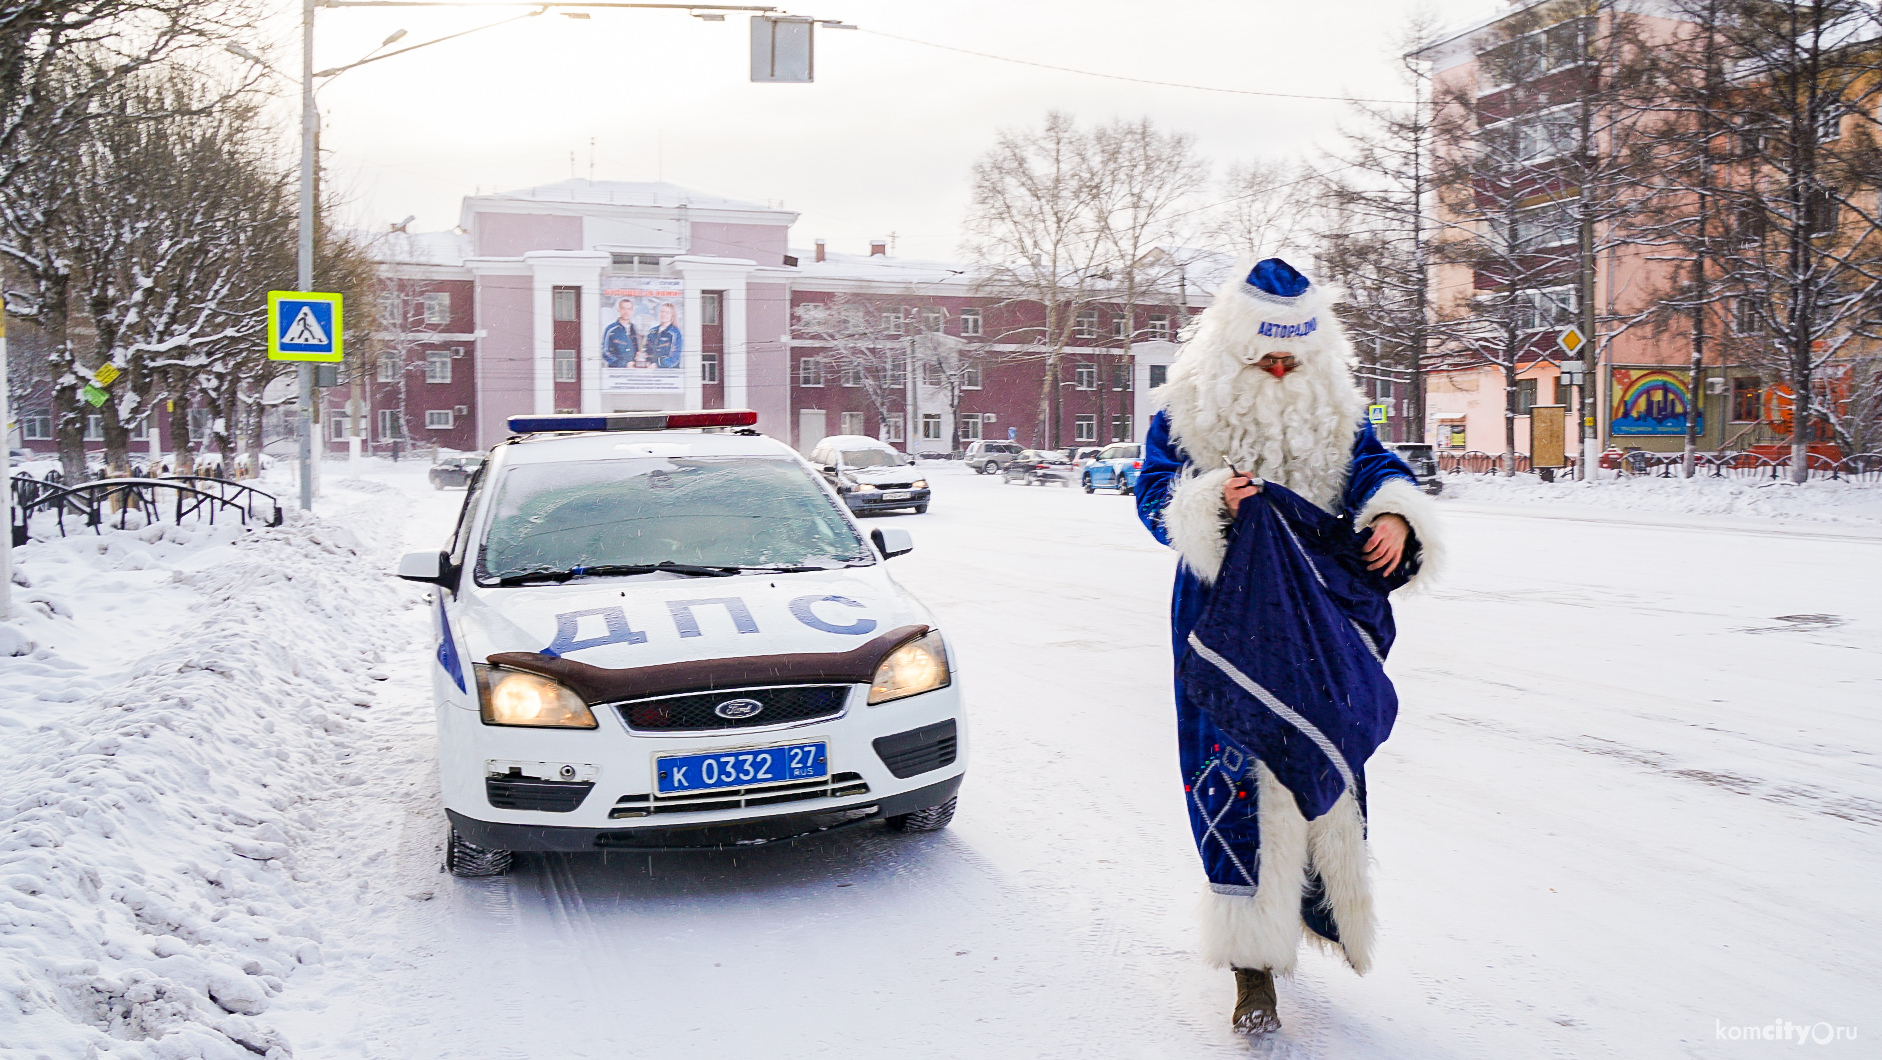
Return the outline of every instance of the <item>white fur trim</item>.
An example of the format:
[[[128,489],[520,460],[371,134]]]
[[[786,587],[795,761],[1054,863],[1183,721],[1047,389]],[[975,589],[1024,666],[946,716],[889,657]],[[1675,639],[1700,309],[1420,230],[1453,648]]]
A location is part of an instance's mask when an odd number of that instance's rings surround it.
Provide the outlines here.
[[[1343,489],[1364,401],[1353,381],[1354,354],[1332,309],[1332,294],[1316,287],[1300,297],[1298,306],[1286,311],[1243,292],[1247,285],[1237,278],[1222,290],[1213,304],[1193,321],[1165,385],[1153,392],[1152,400],[1169,414],[1172,440],[1188,453],[1195,467],[1214,470],[1230,460],[1237,469],[1287,487],[1325,510],[1332,511]],[[1261,335],[1261,326],[1281,318],[1317,318],[1318,326],[1311,335],[1288,338]],[[1279,379],[1252,365],[1266,353],[1290,353],[1299,359],[1300,367]]]
[[[1354,527],[1366,528],[1381,514],[1398,514],[1406,520],[1417,537],[1421,552],[1419,572],[1407,584],[1406,589],[1423,589],[1439,579],[1446,559],[1446,550],[1435,501],[1410,481],[1395,477],[1385,481],[1368,500],[1355,518]]]
[[[1308,855],[1308,825],[1289,790],[1263,765],[1258,763],[1258,815],[1261,840],[1256,892],[1253,896],[1227,895],[1206,890],[1198,906],[1202,958],[1213,967],[1270,968],[1279,975],[1293,973],[1303,929],[1299,913]]]
[[[1365,825],[1352,792],[1348,791],[1324,815],[1306,824],[1311,863],[1319,873],[1325,890],[1326,907],[1331,911],[1341,939],[1337,947],[1355,971],[1362,975],[1370,970],[1376,933],[1376,918],[1370,883],[1370,860],[1365,835]]]
[[[1162,514],[1164,530],[1192,573],[1205,583],[1213,583],[1219,573],[1226,551],[1226,530],[1229,524],[1228,510],[1222,496],[1223,488],[1233,474],[1227,467],[1221,467],[1204,473],[1182,477],[1172,490]]]

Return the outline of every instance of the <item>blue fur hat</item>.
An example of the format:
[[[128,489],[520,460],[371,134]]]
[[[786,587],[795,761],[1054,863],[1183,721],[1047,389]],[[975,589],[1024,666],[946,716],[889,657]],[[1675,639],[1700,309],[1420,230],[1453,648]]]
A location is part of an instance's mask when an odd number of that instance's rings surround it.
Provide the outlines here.
[[[1249,286],[1262,293],[1276,298],[1293,299],[1305,293],[1312,285],[1310,280],[1281,258],[1267,258],[1258,262],[1248,275],[1246,281]]]

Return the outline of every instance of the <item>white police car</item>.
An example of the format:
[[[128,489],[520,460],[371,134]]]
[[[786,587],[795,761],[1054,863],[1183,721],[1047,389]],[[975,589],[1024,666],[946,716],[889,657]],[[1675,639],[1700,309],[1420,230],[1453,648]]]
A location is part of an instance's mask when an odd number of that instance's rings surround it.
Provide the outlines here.
[[[880,818],[897,831],[928,831],[948,825],[966,764],[966,734],[950,652],[929,613],[887,573],[883,561],[913,548],[905,530],[863,532],[818,472],[785,445],[749,430],[754,412],[710,412],[514,417],[509,424],[519,436],[495,448],[469,489],[450,549],[403,556],[398,576],[436,585],[434,674],[443,796],[451,827],[446,866],[458,876],[506,872],[512,851],[636,851],[757,844]]]

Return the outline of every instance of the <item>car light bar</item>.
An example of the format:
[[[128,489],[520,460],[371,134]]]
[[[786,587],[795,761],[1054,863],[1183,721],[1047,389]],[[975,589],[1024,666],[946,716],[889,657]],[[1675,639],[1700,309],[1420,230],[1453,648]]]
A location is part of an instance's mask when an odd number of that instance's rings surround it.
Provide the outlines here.
[[[753,427],[757,421],[757,412],[745,409],[695,410],[669,412],[644,412],[593,414],[563,414],[532,416],[513,416],[508,419],[509,430],[516,434],[578,432],[647,431],[713,427]]]

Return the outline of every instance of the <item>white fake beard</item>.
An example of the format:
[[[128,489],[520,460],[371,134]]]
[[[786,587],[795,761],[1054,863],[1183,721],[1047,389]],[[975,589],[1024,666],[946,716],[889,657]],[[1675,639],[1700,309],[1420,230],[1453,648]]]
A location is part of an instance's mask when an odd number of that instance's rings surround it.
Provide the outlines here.
[[[1352,351],[1329,308],[1324,317],[1329,323],[1310,340],[1296,340],[1284,349],[1298,358],[1299,366],[1281,378],[1245,362],[1280,344],[1258,338],[1259,309],[1243,296],[1222,297],[1203,315],[1154,399],[1168,411],[1173,439],[1191,457],[1193,473],[1223,467],[1226,459],[1239,471],[1285,486],[1324,510],[1333,511],[1344,486],[1363,400],[1352,380]]]

